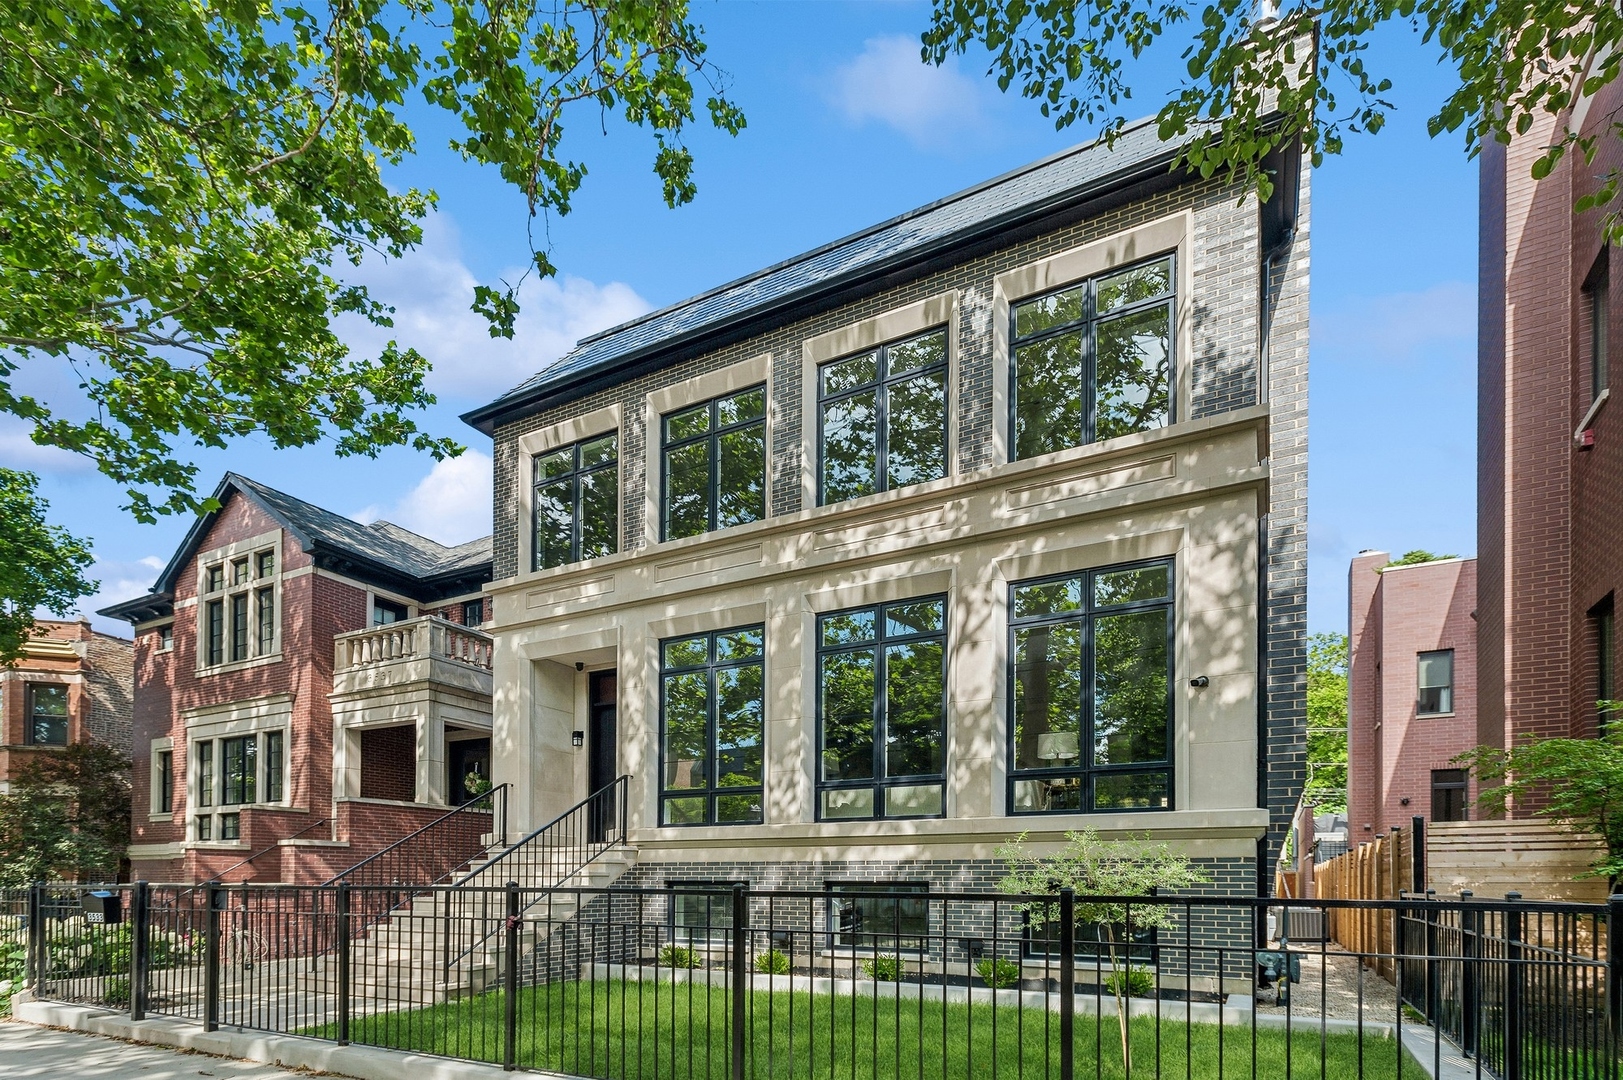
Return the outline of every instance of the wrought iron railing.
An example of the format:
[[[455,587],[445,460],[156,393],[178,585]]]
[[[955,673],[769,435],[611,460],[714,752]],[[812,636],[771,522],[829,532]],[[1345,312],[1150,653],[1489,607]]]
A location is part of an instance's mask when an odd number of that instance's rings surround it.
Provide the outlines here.
[[[227,875],[243,867],[248,866],[263,856],[284,846],[284,841],[300,838],[331,823],[331,818],[321,818],[287,837],[283,837],[266,846],[213,875],[212,880],[223,882],[227,880]]]

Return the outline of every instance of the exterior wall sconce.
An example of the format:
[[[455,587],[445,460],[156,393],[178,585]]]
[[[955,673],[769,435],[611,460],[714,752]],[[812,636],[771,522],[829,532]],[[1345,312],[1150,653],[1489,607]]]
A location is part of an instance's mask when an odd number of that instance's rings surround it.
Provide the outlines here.
[[[574,748],[581,748],[584,744],[585,734],[583,730],[574,730],[571,734],[571,743]]]
[[[1194,677],[1190,681],[1190,686],[1194,688],[1201,689],[1205,688],[1209,686],[1209,677],[1203,675]]]

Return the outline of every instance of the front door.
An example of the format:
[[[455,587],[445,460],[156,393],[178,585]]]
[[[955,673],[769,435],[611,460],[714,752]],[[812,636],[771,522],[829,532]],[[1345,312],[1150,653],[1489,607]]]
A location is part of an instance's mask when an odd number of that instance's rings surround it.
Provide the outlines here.
[[[462,805],[491,787],[491,741],[488,737],[450,741],[447,745],[448,793],[452,805]]]
[[[592,672],[589,678],[588,786],[590,792],[595,793],[613,783],[617,776],[617,673],[613,670]],[[607,839],[608,831],[617,820],[617,810],[609,793],[603,800],[594,801],[590,810],[590,838],[592,842],[602,842]]]

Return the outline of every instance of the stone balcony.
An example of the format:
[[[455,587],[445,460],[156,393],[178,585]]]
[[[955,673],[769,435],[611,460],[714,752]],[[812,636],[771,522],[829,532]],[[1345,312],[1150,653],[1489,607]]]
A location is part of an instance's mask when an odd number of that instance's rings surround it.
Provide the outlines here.
[[[336,758],[339,798],[371,797],[385,768],[392,772],[407,767],[397,762],[365,761],[364,734],[388,728],[414,727],[414,782],[401,775],[387,786],[411,788],[411,803],[445,805],[450,789],[446,763],[452,758],[447,744],[470,738],[488,738],[491,725],[492,675],[492,638],[485,633],[431,616],[423,617],[336,635],[331,702],[337,737]]]

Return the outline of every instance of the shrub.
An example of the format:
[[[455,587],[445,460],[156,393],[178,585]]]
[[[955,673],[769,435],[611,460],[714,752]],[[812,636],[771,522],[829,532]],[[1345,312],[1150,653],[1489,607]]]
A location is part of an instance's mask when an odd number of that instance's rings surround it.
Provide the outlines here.
[[[862,961],[862,969],[867,976],[873,979],[881,981],[899,981],[901,977],[902,963],[897,956],[889,954],[881,954],[869,959]]]
[[[1149,996],[1154,992],[1155,982],[1153,973],[1147,969],[1139,967],[1130,967],[1123,970],[1116,971],[1105,978],[1105,986],[1113,994],[1119,997],[1140,997]]]
[[[665,947],[658,953],[658,961],[660,965],[676,968],[697,968],[702,963],[698,950],[673,944]]]
[[[1013,960],[986,958],[977,963],[976,970],[982,980],[989,986],[995,989],[1007,988],[1015,985],[1021,976],[1021,966]]]
[[[758,954],[754,961],[755,970],[760,973],[770,975],[779,975],[788,974],[790,970],[790,961],[787,954],[777,949],[769,949],[768,951]]]
[[[131,993],[130,982],[127,977],[120,976],[108,979],[103,988],[102,999],[103,1003],[112,1006],[125,1006],[129,1004]]]

